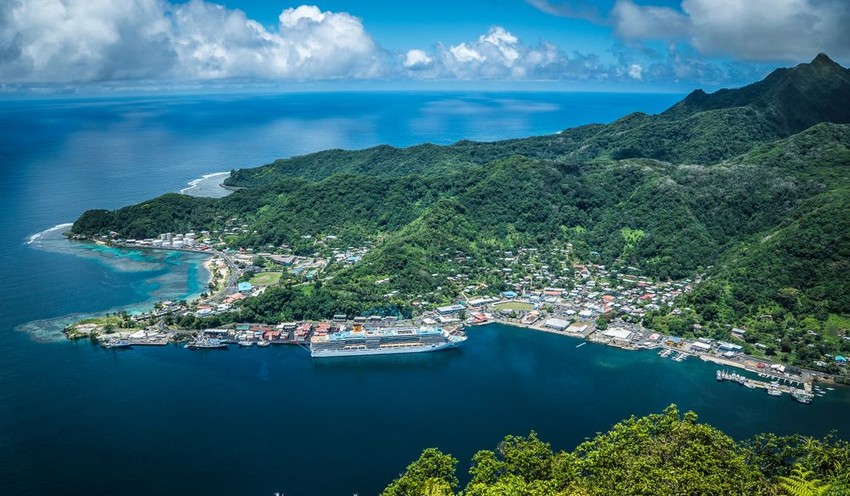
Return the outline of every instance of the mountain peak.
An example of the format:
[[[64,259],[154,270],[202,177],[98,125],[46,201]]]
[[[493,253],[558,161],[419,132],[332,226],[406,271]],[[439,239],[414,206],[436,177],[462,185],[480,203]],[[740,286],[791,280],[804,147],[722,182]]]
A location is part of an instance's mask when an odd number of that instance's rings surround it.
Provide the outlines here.
[[[845,102],[850,101],[850,71],[832,60],[825,53],[820,53],[809,63],[803,63],[791,68],[776,69],[763,80],[737,89],[722,89],[710,94],[697,89],[665,113],[669,115],[688,115],[704,111],[742,107],[750,107],[766,116],[781,136],[789,136],[820,122],[850,123],[850,109]]]
[[[840,65],[835,62],[830,58],[825,53],[821,52],[812,60],[811,65],[821,65],[836,66],[840,67]]]

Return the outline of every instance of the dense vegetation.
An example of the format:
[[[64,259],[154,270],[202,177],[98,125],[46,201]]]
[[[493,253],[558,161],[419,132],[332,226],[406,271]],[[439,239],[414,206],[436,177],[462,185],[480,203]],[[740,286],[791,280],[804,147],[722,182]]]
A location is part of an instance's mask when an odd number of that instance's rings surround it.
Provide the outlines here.
[[[456,469],[457,460],[433,448],[428,449],[382,492],[382,496],[442,495],[461,494],[465,496],[626,495],[668,496],[689,495],[745,496],[758,495],[846,495],[850,489],[850,443],[832,438],[816,439],[800,436],[759,435],[743,442],[737,442],[711,425],[698,423],[696,413],[690,412],[681,415],[674,405],[660,413],[641,418],[632,418],[617,424],[609,431],[584,442],[571,452],[555,452],[532,431],[529,436],[507,436],[495,450],[480,451],[473,456],[468,481],[461,492]]]
[[[677,279],[705,273],[708,280],[673,305],[650,313],[645,323],[668,333],[728,338],[731,325],[747,328],[747,351],[835,371],[828,355],[850,352],[850,289],[847,276],[850,260],[850,124],[850,72],[821,55],[811,63],[777,71],[760,83],[708,95],[698,90],[664,113],[653,116],[633,114],[607,125],[587,125],[554,135],[487,143],[460,142],[450,146],[423,145],[402,149],[382,146],[360,151],[331,150],[233,172],[228,183],[244,188],[218,201],[172,194],[112,212],[97,210],[84,213],[71,230],[86,237],[114,231],[127,238],[146,238],[163,233],[243,227],[227,234],[229,245],[260,250],[288,249],[299,255],[327,254],[329,247],[316,242],[331,235],[342,246],[370,246],[362,261],[350,267],[339,267],[310,283],[288,281],[243,306],[242,314],[225,318],[268,320],[376,312],[410,314],[412,301],[449,302],[458,296],[463,286],[448,279],[459,274],[473,278],[490,292],[507,289],[502,279],[486,275],[499,268],[505,253],[522,248],[550,249],[570,245],[575,260],[590,260],[616,268],[631,267],[659,279]]]

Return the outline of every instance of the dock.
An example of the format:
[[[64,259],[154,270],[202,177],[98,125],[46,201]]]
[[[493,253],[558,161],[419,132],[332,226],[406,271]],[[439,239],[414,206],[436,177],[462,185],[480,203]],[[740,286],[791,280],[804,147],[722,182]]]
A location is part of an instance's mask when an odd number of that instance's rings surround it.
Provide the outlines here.
[[[779,396],[783,394],[789,394],[796,400],[805,403],[810,402],[813,395],[811,382],[803,382],[803,388],[799,388],[789,384],[783,384],[778,381],[768,382],[747,377],[741,374],[724,370],[718,370],[716,374],[718,381],[728,381],[737,383],[747,388],[754,389],[765,389],[767,393],[773,396]],[[809,401],[801,401],[805,399]]]
[[[153,336],[135,339],[129,339],[128,341],[130,346],[166,346],[170,341],[170,336],[166,335],[160,336]]]

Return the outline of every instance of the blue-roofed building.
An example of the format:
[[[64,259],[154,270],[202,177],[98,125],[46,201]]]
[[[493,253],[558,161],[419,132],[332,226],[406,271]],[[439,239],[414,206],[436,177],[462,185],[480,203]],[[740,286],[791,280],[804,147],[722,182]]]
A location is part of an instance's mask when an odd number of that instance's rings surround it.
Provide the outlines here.
[[[253,286],[248,282],[240,282],[237,286],[238,292],[243,293],[249,293],[253,290]]]
[[[835,361],[838,363],[843,364],[847,363],[847,358],[841,355],[837,355],[836,357],[835,355]]]
[[[500,294],[505,298],[509,299],[513,299],[517,297],[517,293],[513,291],[505,291]]]

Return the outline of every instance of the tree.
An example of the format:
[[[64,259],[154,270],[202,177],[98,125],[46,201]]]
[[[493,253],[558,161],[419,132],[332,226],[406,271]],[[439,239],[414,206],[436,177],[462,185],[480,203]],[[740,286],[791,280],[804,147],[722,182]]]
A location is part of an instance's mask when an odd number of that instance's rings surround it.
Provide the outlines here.
[[[382,496],[421,496],[426,490],[433,491],[443,491],[447,488],[449,492],[438,492],[433,494],[452,494],[451,491],[459,485],[455,470],[458,460],[450,455],[444,454],[435,448],[429,448],[424,450],[420,458],[409,465],[403,473],[382,492]]]

